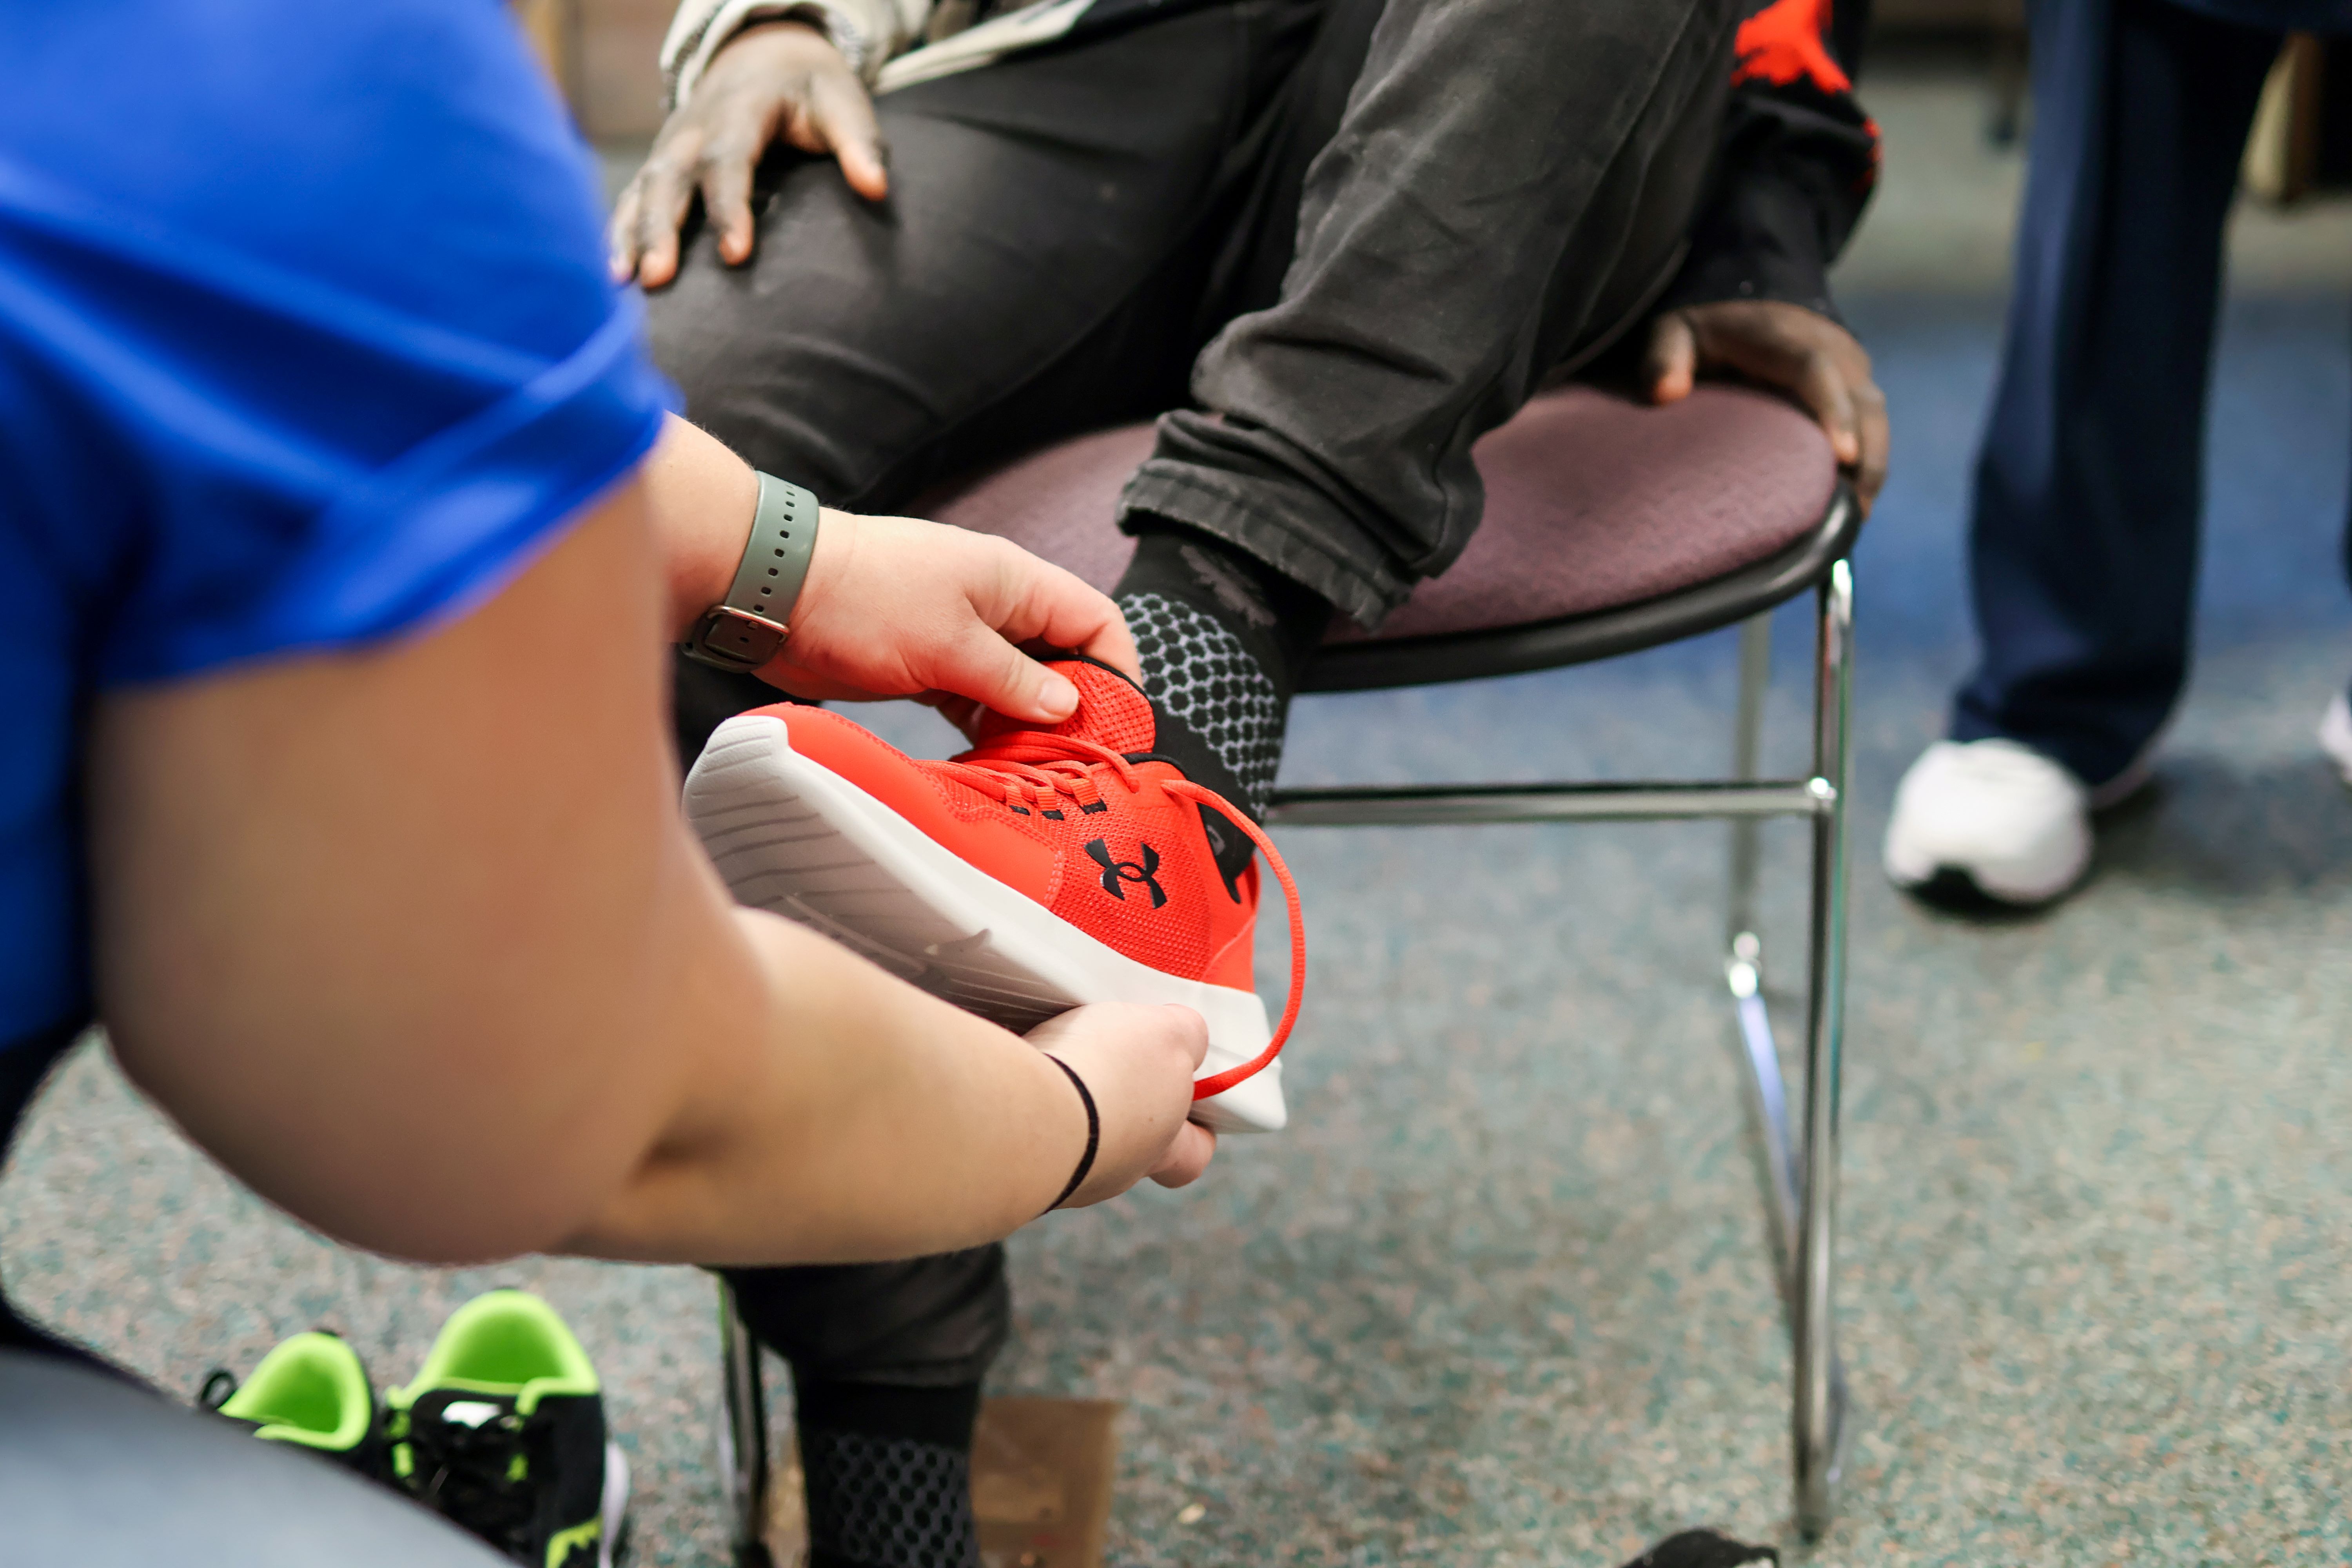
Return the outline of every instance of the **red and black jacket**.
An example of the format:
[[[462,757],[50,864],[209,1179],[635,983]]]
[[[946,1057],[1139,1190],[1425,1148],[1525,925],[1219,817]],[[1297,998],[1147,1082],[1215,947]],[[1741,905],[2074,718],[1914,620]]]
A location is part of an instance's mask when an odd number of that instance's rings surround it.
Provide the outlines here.
[[[1877,129],[1857,103],[1852,85],[1868,22],[1868,0],[1754,0],[1736,36],[1734,83],[1709,188],[1692,229],[1688,257],[1663,301],[1667,307],[1747,298],[1785,300],[1833,316],[1826,274],[1853,230],[1874,185],[1881,156]]]

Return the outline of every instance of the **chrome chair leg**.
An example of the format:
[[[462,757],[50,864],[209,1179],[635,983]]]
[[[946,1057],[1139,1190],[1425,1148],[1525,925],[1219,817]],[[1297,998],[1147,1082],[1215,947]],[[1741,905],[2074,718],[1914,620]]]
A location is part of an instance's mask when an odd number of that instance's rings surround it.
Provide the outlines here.
[[[1793,1311],[1788,1297],[1797,1253],[1798,1180],[1790,1143],[1786,1089],[1764,997],[1760,939],[1756,931],[1755,892],[1759,871],[1759,818],[1738,817],[1730,822],[1726,978],[1734,1004],[1747,1082],[1765,1165],[1765,1194],[1770,1209],[1771,1235],[1785,1306]],[[1751,617],[1741,626],[1737,711],[1731,775],[1742,784],[1753,784],[1759,775],[1763,710],[1769,684],[1771,615],[1768,612]]]
[[[732,1550],[740,1568],[770,1568],[765,1536],[769,1465],[767,1417],[760,1346],[737,1313],[730,1288],[722,1281],[718,1284],[719,1331],[722,1368],[722,1412],[717,1433],[721,1484],[726,1488]]]
[[[1834,1516],[1846,1412],[1844,1382],[1836,1353],[1834,1311],[1835,1216],[1839,1157],[1838,1121],[1847,930],[1846,802],[1850,790],[1853,589],[1850,565],[1840,561],[1819,592],[1813,788],[1823,803],[1812,824],[1811,919],[1802,1142],[1795,1277],[1791,1294],[1795,1372],[1792,1454],[1798,1525],[1808,1537],[1823,1532]]]
[[[1767,612],[1750,617],[1741,626],[1737,715],[1733,752],[1733,778],[1742,784],[1751,784],[1759,777],[1762,714],[1770,676],[1770,613]],[[1727,945],[1735,955],[1753,963],[1760,962],[1760,951],[1739,954],[1742,937],[1755,946],[1755,890],[1759,869],[1759,821],[1742,816],[1731,822]]]

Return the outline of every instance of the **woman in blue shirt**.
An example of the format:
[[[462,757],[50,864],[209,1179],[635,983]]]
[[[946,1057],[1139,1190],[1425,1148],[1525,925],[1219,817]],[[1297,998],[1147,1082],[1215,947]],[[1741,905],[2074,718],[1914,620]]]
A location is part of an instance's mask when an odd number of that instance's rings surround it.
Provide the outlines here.
[[[119,2],[0,15],[11,89],[0,97],[0,1139],[67,1040],[102,1021],[126,1073],[226,1167],[300,1219],[362,1247],[445,1263],[543,1250],[701,1262],[866,1259],[932,1252],[1002,1237],[1055,1200],[1089,1142],[1087,1110],[1044,1053],[801,929],[733,906],[680,821],[664,713],[664,650],[728,592],[758,502],[756,476],[666,408],[630,300],[607,285],[586,167],[500,9],[479,0]],[[1005,545],[924,523],[827,514],[774,678],[825,693],[948,693],[1051,722],[1076,696],[1014,646],[1036,638],[1134,667],[1118,612],[1099,594]],[[1201,1027],[1177,1010],[1090,1007],[1047,1026],[1100,1110],[1100,1148],[1076,1203],[1199,1171],[1210,1136],[1185,1122]],[[185,1561],[205,1530],[181,1520],[170,1538]],[[0,1345],[38,1338],[0,1308]]]

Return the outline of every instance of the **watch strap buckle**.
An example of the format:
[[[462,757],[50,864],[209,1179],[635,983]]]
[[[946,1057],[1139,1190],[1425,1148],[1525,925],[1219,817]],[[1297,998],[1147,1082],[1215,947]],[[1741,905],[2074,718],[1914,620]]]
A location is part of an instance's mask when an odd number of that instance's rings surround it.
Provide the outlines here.
[[[758,670],[776,656],[790,634],[787,626],[748,611],[723,605],[711,606],[696,625],[680,648],[688,657],[715,667],[744,674]]]

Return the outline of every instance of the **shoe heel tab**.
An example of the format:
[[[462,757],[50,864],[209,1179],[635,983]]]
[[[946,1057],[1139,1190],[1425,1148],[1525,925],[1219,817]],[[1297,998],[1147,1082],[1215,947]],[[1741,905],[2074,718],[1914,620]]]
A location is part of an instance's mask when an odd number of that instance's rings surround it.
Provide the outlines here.
[[[1136,679],[1120,669],[1089,655],[1075,651],[1056,651],[1035,656],[1041,663],[1050,664],[1064,663],[1081,663],[1105,671],[1114,676],[1141,695],[1144,689]]]

